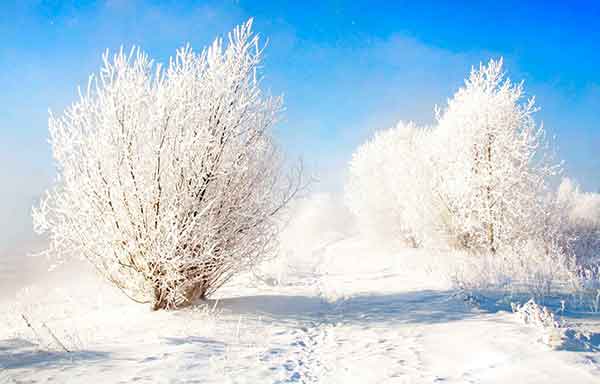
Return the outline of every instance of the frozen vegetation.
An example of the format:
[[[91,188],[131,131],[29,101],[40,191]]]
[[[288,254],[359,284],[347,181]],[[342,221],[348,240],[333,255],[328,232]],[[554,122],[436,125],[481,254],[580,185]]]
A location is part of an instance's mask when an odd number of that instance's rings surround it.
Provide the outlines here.
[[[49,250],[22,263],[5,257],[0,265],[0,279],[11,282],[0,297],[0,382],[331,383],[598,383],[600,375],[600,195],[584,192],[563,173],[542,125],[534,119],[537,109],[533,98],[524,98],[524,84],[509,81],[500,59],[476,67],[444,108],[435,108],[435,122],[426,128],[403,122],[374,136],[356,150],[349,164],[344,194],[307,193],[301,167],[287,168],[270,131],[283,109],[281,98],[266,96],[260,86],[262,49],[249,21],[199,53],[185,46],[163,68],[138,49],[104,56],[104,65],[70,109],[50,119],[51,144],[58,171],[56,183],[33,211],[35,229],[49,238]]]
[[[252,272],[237,276],[206,302],[176,311],[150,311],[146,306],[134,304],[120,292],[96,278],[86,264],[68,266],[77,269],[77,275],[63,267],[41,279],[32,287],[21,291],[16,300],[3,300],[3,306],[0,359],[0,381],[62,382],[269,383],[398,383],[463,382],[504,383],[511,380],[526,383],[595,383],[600,379],[599,322],[591,311],[561,311],[559,303],[550,318],[541,306],[512,299],[524,308],[513,314],[509,302],[460,293],[444,271],[456,264],[446,252],[412,248],[392,251],[355,233],[342,218],[347,214],[332,196],[322,195],[296,203],[294,218],[282,235],[282,257],[265,262]],[[51,331],[69,352],[56,342]],[[20,316],[26,316],[32,328]]]
[[[585,300],[591,305],[598,293],[598,262],[600,255],[600,195],[582,192],[571,180],[565,177],[557,188],[552,186],[562,176],[561,163],[554,159],[553,152],[542,125],[534,121],[536,109],[534,98],[524,99],[524,83],[513,83],[504,74],[502,60],[492,61],[473,70],[465,82],[443,109],[436,108],[437,122],[431,127],[418,127],[414,124],[401,122],[394,128],[379,133],[357,149],[352,158],[345,195],[348,206],[356,216],[364,233],[396,245],[427,249],[445,248],[450,258],[455,259],[457,268],[451,273],[456,286],[462,289],[491,289],[514,293],[532,294],[540,300],[553,294],[566,294],[570,299]]]
[[[238,272],[249,268],[271,250],[276,229],[273,217],[291,198],[298,188],[299,179],[282,182],[281,159],[269,133],[282,108],[280,98],[265,97],[260,90],[258,72],[262,54],[257,36],[251,33],[252,20],[230,32],[226,47],[219,38],[208,48],[197,54],[188,46],[179,50],[164,69],[137,48],[126,54],[122,50],[112,58],[106,52],[103,66],[97,78],[91,77],[87,90],[61,117],[51,116],[49,126],[54,158],[58,164],[59,176],[57,186],[49,191],[33,214],[36,231],[49,234],[52,254],[66,261],[70,254],[89,260],[104,277],[112,282],[135,301],[149,303],[156,309],[182,307],[212,293]]]

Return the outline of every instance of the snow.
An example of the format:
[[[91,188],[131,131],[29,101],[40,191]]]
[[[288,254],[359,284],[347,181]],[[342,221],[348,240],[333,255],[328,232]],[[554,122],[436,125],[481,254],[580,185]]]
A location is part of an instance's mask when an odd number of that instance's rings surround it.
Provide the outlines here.
[[[87,383],[96,382],[223,383],[504,383],[511,381],[522,383],[600,383],[600,351],[567,348],[558,351],[539,341],[543,334],[539,327],[525,324],[513,312],[478,308],[454,291],[439,267],[446,261],[443,253],[423,250],[385,250],[357,236],[331,233],[309,242],[306,238],[300,252],[289,251],[285,256],[231,282],[206,303],[179,311],[150,311],[146,306],[133,304],[118,291],[102,282],[82,264],[74,275],[70,270],[59,269],[15,297],[2,299],[4,310],[0,317],[0,382],[51,382]],[[66,352],[52,339],[51,332],[71,352]],[[27,327],[21,315],[25,315],[34,329]]]

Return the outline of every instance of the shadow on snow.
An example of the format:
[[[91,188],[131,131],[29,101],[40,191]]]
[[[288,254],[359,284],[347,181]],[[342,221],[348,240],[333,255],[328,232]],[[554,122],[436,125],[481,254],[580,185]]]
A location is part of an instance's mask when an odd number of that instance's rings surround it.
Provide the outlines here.
[[[332,302],[328,302],[322,298],[311,296],[261,295],[219,299],[216,306],[232,314],[263,316],[279,321],[304,322],[325,322],[353,324],[380,323],[402,324],[407,323],[427,323],[431,324],[462,320],[475,316],[479,313],[459,298],[452,295],[455,291],[445,291],[426,290],[421,291],[376,295],[360,295]],[[215,305],[215,300],[208,300],[207,305]]]
[[[84,361],[96,361],[109,358],[110,354],[106,352],[92,351],[75,351],[71,352],[57,351],[40,350],[38,346],[26,340],[18,338],[11,338],[13,339],[0,340],[0,368],[5,369],[40,368],[46,368],[67,365]]]

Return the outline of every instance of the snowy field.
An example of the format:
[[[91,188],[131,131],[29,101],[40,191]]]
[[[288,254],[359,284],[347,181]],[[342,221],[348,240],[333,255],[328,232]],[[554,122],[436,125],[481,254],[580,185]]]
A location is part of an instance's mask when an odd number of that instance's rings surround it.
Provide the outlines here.
[[[13,383],[167,382],[172,383],[446,383],[600,383],[600,354],[594,346],[575,345],[552,348],[542,341],[547,336],[542,328],[525,324],[515,314],[499,310],[480,308],[451,289],[448,280],[439,272],[444,257],[425,250],[383,251],[356,236],[343,236],[329,233],[312,242],[300,237],[295,244],[298,250],[230,283],[207,303],[183,310],[151,312],[147,306],[133,304],[115,289],[102,283],[83,265],[75,275],[60,269],[28,288],[20,289],[16,298],[4,297],[0,333],[0,382]],[[586,320],[588,327],[596,322],[590,317]]]
[[[32,1],[2,8],[9,32],[0,51],[12,61],[4,65],[7,118],[0,126],[0,181],[0,368],[0,383],[349,383],[600,383],[600,189],[597,159],[600,91],[596,57],[598,34],[582,16],[600,14],[587,5],[578,12],[544,6],[509,10],[531,20],[532,30],[500,22],[507,9],[460,10],[448,1],[449,8],[380,4],[265,5],[260,2],[161,2],[143,0],[88,2]],[[556,41],[568,42],[569,52],[555,52]]]

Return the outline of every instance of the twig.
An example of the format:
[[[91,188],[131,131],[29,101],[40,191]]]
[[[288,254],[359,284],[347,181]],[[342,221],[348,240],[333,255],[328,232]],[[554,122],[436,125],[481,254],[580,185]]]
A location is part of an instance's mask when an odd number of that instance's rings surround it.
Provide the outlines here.
[[[55,335],[47,325],[43,322],[42,321],[42,326],[47,330],[52,337],[53,339],[65,352],[70,353],[71,351],[65,347],[65,346]]]
[[[47,325],[43,322],[42,321],[42,326],[46,329],[53,339],[65,352],[69,353],[72,352],[68,349],[66,347],[56,336]],[[25,322],[27,326],[31,329],[35,336],[38,340],[39,344],[44,344],[43,340],[40,336],[39,334],[32,325],[28,318],[23,314],[21,314],[21,316]]]
[[[21,316],[25,322],[28,327],[29,328],[30,328],[35,336],[38,340],[39,344],[43,344],[43,340],[42,339],[35,329],[31,324],[27,318],[24,314],[21,314]]]

